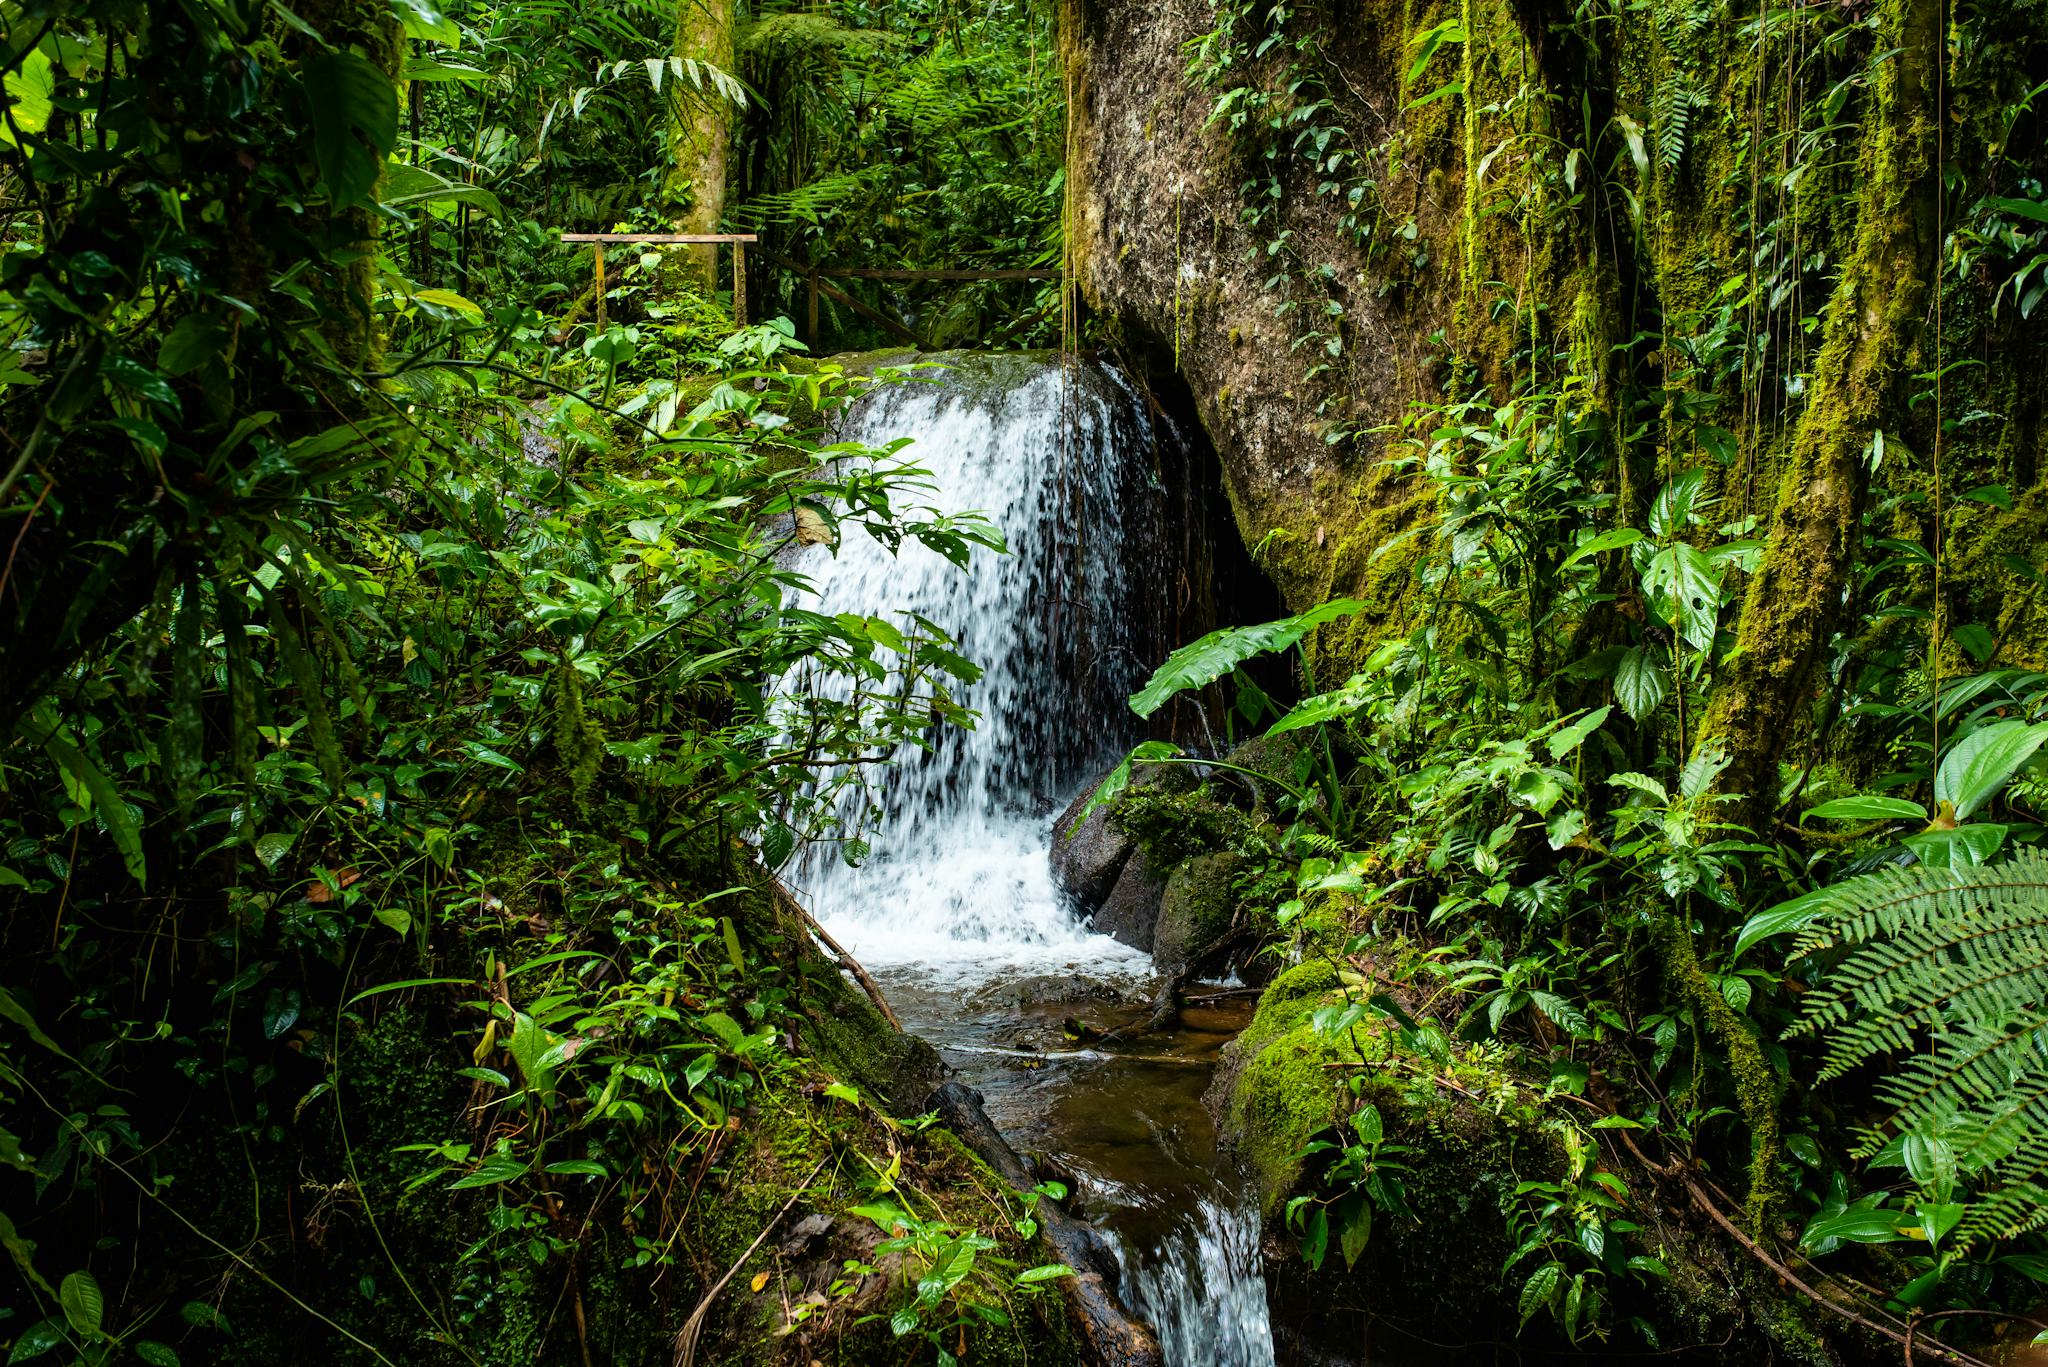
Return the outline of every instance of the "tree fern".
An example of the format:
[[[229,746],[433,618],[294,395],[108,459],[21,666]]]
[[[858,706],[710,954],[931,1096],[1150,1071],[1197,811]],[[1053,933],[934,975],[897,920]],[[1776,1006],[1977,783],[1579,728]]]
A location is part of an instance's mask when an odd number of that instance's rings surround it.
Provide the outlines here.
[[[1937,1135],[1953,1148],[1959,1170],[1974,1177],[1980,1191],[1956,1230],[1961,1245],[2048,1225],[2048,1012],[2048,854],[2029,849],[1996,866],[1889,870],[1844,881],[1820,894],[1811,908],[1820,918],[1802,934],[1794,958],[1824,955],[1831,961],[1792,1032],[1824,1039],[1823,1081],[1904,1054],[1874,1088],[1889,1114],[1861,1148],[1867,1155],[1896,1134]]]

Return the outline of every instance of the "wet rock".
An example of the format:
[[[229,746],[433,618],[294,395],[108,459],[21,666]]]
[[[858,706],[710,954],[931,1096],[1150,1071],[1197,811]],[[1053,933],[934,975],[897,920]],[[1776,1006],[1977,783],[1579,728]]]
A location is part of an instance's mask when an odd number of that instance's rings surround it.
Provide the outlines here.
[[[1129,998],[1129,988],[1096,976],[1077,972],[1037,974],[994,981],[977,988],[969,997],[969,1005],[977,1010],[1070,1003],[1121,1003]]]
[[[820,1213],[814,1213],[806,1216],[791,1227],[787,1235],[778,1246],[780,1252],[787,1257],[798,1257],[810,1253],[818,1243],[832,1229],[833,1217]]]
[[[1153,947],[1154,931],[1168,880],[1153,872],[1143,854],[1136,854],[1127,860],[1112,890],[1093,916],[1092,928],[1135,948],[1149,950]]]
[[[1237,910],[1231,882],[1244,863],[1242,857],[1232,850],[1194,856],[1176,868],[1163,887],[1151,945],[1155,965],[1166,974],[1202,967],[1199,961],[1214,956],[1231,927]]]
[[[1113,890],[1133,850],[1133,841],[1113,820],[1113,804],[1104,804],[1083,817],[1081,813],[1093,791],[1093,786],[1081,793],[1055,823],[1049,857],[1056,883],[1087,913],[1100,908]]]

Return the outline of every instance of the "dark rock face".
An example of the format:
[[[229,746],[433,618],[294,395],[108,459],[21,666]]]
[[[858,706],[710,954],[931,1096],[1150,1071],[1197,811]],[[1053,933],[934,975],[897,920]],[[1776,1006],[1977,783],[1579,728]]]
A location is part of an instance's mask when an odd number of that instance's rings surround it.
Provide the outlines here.
[[[1155,966],[1167,973],[1203,967],[1201,963],[1227,934],[1235,917],[1236,905],[1231,883],[1244,860],[1233,851],[1220,851],[1191,858],[1174,870],[1163,888],[1151,945]]]
[[[1091,928],[1136,948],[1149,950],[1153,947],[1154,929],[1168,881],[1153,871],[1142,854],[1133,854],[1126,862],[1110,894],[1095,913]]]
[[[1106,803],[1084,817],[1080,816],[1093,789],[1082,792],[1055,823],[1050,858],[1056,884],[1086,911],[1096,911],[1108,899],[1133,851],[1133,841],[1113,821],[1112,805]]]

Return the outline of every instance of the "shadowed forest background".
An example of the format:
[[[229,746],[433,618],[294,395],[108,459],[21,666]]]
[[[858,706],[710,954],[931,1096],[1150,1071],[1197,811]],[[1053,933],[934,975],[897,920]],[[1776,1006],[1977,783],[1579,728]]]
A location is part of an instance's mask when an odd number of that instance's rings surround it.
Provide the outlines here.
[[[1573,1359],[2017,1363],[2048,1326],[2048,483],[2041,456],[2048,223],[2048,10],[2037,0],[1629,0],[821,0],[302,0],[0,0],[0,1335],[10,1363],[1176,1363],[1227,1359],[1190,1332],[1223,1298],[1197,1277],[1161,1301],[1160,1252],[1212,1216],[1162,1197],[1146,1244],[1089,1155],[1009,1124],[1025,1073],[1099,1079],[1060,1096],[1167,1149],[1198,1130],[1249,1219],[1234,1364]],[[1026,816],[1066,940],[1000,1007],[890,962],[878,980],[808,903],[827,884],[867,906],[855,928],[915,918],[890,842],[921,827],[907,796]],[[1047,763],[998,793],[920,781],[971,737]],[[969,432],[986,462],[1027,449],[1030,497],[955,507]],[[872,554],[901,566],[901,602],[826,600]],[[1015,566],[1016,630],[986,636],[990,566]],[[992,886],[945,950],[965,959],[1007,912]],[[960,575],[957,602],[914,600],[935,555]],[[568,242],[563,235],[688,235],[722,242]],[[1139,1125],[1170,1075],[1181,1119]],[[1012,1032],[963,1049],[972,1011]]]

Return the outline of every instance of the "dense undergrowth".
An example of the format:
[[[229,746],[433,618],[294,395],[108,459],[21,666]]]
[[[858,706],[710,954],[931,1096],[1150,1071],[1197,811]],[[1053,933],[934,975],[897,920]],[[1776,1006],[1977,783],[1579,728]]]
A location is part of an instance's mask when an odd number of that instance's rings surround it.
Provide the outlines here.
[[[638,44],[662,51],[676,8],[363,3],[11,4],[5,7],[0,505],[0,899],[0,1232],[9,1283],[0,1328],[12,1362],[504,1362],[1032,1359],[1064,1340],[1029,1206],[919,1111],[937,1064],[848,983],[770,872],[800,839],[838,842],[833,802],[902,746],[969,719],[955,692],[978,673],[928,621],[817,613],[782,551],[856,536],[922,544],[957,562],[1002,548],[986,521],[929,507],[923,473],[895,450],[833,443],[831,417],[865,389],[907,377],[811,361],[786,320],[735,327],[718,295],[680,285],[649,255],[613,277],[602,324],[556,231],[659,210],[640,169],[658,148],[616,136],[648,113]],[[796,665],[848,681],[843,700],[772,685]],[[932,215],[930,251],[966,250],[967,219]],[[939,101],[956,67],[893,70]],[[533,100],[573,71],[581,88],[557,107]]]
[[[1222,4],[1183,50],[1209,124],[1173,172],[1228,187],[1235,261],[1204,274],[1157,249],[1143,268],[1091,262],[1140,340],[1211,389],[1284,365],[1288,424],[1207,408],[1248,540],[1302,617],[1191,644],[1131,702],[1141,713],[1266,651],[1296,652],[1307,700],[1284,712],[1242,687],[1235,738],[1266,736],[1256,764],[1232,754],[1192,799],[1125,798],[1140,830],[1195,830],[1204,804],[1252,808],[1167,859],[1231,847],[1238,917],[1290,967],[1268,991],[1223,1100],[1271,1203],[1313,1266],[1396,1249],[1359,1287],[1372,1320],[1414,1308],[1369,1290],[1392,1274],[1427,1300],[1442,1220],[1501,1222],[1497,1261],[1469,1296],[1580,1343],[1666,1349],[1697,1227],[1738,1252],[1747,1272],[1720,1277],[1713,1323],[1759,1326],[1785,1351],[1827,1357],[1816,1326],[1895,1354],[1911,1337],[1993,1338],[2040,1295],[2041,894],[2037,877],[2048,722],[2037,387],[2046,24],[2036,9],[1904,4],[1843,7]],[[1435,1112],[1512,1121],[1509,1138],[1460,1173]],[[1412,1197],[1470,1178],[1490,1195],[1455,1218]],[[1277,319],[1291,356],[1240,351],[1254,309]],[[1111,91],[1095,143],[1105,161],[1130,155]],[[1792,1276],[1820,1289],[1793,1318],[1771,1309]],[[1102,89],[1129,74],[1098,48],[1088,75]],[[1200,764],[1157,745],[1137,759]]]

